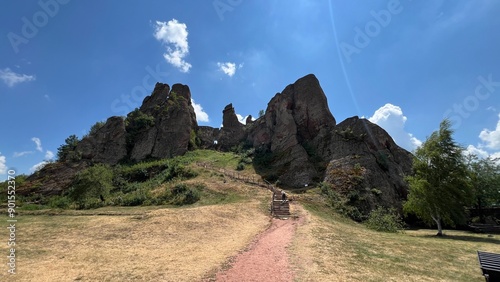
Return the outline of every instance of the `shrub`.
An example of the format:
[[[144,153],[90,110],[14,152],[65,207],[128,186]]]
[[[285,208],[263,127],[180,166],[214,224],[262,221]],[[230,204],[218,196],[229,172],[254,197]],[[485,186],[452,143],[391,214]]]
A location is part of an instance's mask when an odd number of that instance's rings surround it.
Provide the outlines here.
[[[71,201],[68,197],[64,196],[54,196],[50,198],[48,204],[51,208],[66,209],[70,207],[71,203]]]
[[[199,191],[195,188],[190,187],[183,183],[181,183],[174,186],[171,191],[172,199],[169,203],[176,205],[187,205],[192,204],[196,202],[200,199],[200,195]]]
[[[378,207],[378,208],[374,210],[370,213],[368,218],[365,222],[366,226],[371,229],[382,232],[388,232],[395,233],[404,228],[404,224],[401,218],[394,209],[386,209],[382,207]]]
[[[195,177],[198,175],[197,172],[196,172],[189,168],[184,166],[185,165],[178,163],[176,163],[172,166],[171,171],[171,178],[177,177],[181,178],[188,179]]]
[[[241,162],[239,163],[238,164],[236,168],[236,170],[241,171],[245,169],[245,165]]]
[[[87,135],[87,136],[91,136],[96,134],[99,129],[101,129],[106,123],[104,121],[100,121],[98,122],[97,122],[93,125],[91,127],[88,134]]]
[[[81,152],[77,151],[77,146],[80,141],[78,137],[76,135],[72,135],[65,139],[65,144],[59,146],[57,150],[58,161],[77,161],[81,159]]]
[[[322,193],[327,197],[329,205],[337,212],[342,215],[350,218],[358,222],[364,220],[365,216],[360,212],[358,208],[354,206],[349,204],[359,199],[359,193],[356,191],[351,191],[348,196],[342,194],[335,191],[329,183],[322,182],[320,185],[320,189]]]
[[[81,208],[87,207],[86,203],[90,203],[96,200],[101,200],[108,196],[112,186],[113,172],[109,166],[102,164],[98,164],[82,171],[76,175],[72,183],[72,186],[68,195],[70,199],[76,202],[79,206]]]
[[[253,162],[252,158],[248,157],[245,157],[241,159],[240,162],[240,163],[247,164],[252,164]]]
[[[124,195],[120,200],[120,205],[127,206],[139,206],[141,205],[147,200],[148,196],[146,192],[142,189],[137,190]]]

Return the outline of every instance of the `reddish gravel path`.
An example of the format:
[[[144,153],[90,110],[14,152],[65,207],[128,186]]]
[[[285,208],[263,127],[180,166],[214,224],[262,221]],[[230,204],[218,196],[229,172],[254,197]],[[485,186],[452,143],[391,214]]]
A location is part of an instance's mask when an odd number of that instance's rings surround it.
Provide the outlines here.
[[[287,248],[291,243],[297,225],[301,221],[292,219],[282,220],[273,218],[271,225],[267,230],[258,236],[256,240],[250,247],[250,249],[237,256],[230,269],[217,274],[216,281],[239,281],[243,282],[250,281],[256,281],[260,282],[271,281],[293,281],[294,274],[290,267],[288,257]]]

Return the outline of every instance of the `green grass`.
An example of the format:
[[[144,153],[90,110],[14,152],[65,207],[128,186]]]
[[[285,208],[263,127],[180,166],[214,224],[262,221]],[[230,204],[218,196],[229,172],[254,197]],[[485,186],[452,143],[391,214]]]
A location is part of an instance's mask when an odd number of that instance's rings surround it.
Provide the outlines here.
[[[202,163],[206,163],[214,167],[218,168],[235,169],[242,157],[240,155],[230,152],[220,152],[212,150],[195,150],[193,151],[189,151],[184,156],[178,157],[181,162],[188,164],[197,162]]]

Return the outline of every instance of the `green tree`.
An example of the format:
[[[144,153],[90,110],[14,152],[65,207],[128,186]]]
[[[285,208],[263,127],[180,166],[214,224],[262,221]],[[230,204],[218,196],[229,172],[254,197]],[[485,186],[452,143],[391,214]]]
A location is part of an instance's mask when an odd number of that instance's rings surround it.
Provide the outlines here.
[[[406,213],[413,213],[429,224],[436,223],[438,231],[437,236],[442,236],[442,227],[443,223],[452,225],[465,222],[466,218],[465,207],[469,206],[473,203],[474,199],[467,167],[463,153],[463,148],[454,141],[452,136],[453,132],[450,121],[446,119],[440,123],[440,129],[432,133],[430,137],[416,150],[413,162],[413,175],[406,178],[409,184],[409,193],[407,202],[403,205]]]
[[[475,156],[469,156],[469,167],[472,186],[475,193],[475,201],[476,199],[475,207],[479,210],[490,207],[500,203],[500,167],[496,162],[496,160],[489,158],[483,159],[479,159]],[[481,221],[484,222],[484,218],[481,213]]]
[[[130,150],[135,142],[138,135],[149,128],[154,126],[155,122],[155,118],[153,116],[146,114],[142,112],[137,108],[128,114],[125,120],[125,124],[127,133],[127,145]]]
[[[81,155],[76,149],[78,144],[80,140],[79,139],[76,135],[72,135],[65,139],[65,144],[59,146],[57,154],[59,162],[60,161],[75,161],[81,159]]]
[[[96,200],[100,199],[102,201],[108,196],[112,187],[113,173],[111,168],[104,164],[97,164],[84,170],[77,174],[73,180],[71,189],[69,192],[69,198],[78,203],[80,207],[84,207],[89,200]]]
[[[264,116],[265,112],[262,108],[261,110],[259,110],[258,116],[260,117]]]
[[[102,128],[105,124],[105,122],[104,121],[101,121],[97,122],[93,125],[92,125],[88,134],[87,135],[87,136],[91,136],[96,134],[98,130]]]

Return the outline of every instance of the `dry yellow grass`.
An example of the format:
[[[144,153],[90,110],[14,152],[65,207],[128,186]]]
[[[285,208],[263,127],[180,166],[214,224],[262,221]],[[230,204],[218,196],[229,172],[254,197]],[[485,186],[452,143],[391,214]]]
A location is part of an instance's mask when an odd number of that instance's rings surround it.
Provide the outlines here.
[[[489,237],[485,234],[476,234],[460,231],[445,231],[446,236],[442,238],[435,237],[436,230],[427,230],[407,231],[403,234],[395,234],[375,232],[366,228],[362,225],[347,221],[335,216],[328,218],[320,213],[313,213],[303,210],[301,215],[305,217],[305,223],[298,227],[292,248],[292,261],[298,274],[296,281],[484,281],[478,265],[476,253],[477,249],[500,253],[500,236]]]
[[[260,201],[251,201],[242,203],[173,209],[151,209],[138,208],[128,215],[45,216],[47,215],[19,217],[17,236],[17,273],[14,281],[197,281],[212,273],[230,257],[235,255],[249,243],[255,235],[264,230],[269,223],[269,218],[262,210]],[[6,267],[4,263],[0,275],[0,281],[7,281]],[[7,229],[2,228],[0,238],[7,238]],[[7,254],[6,244],[1,244],[0,253]]]

